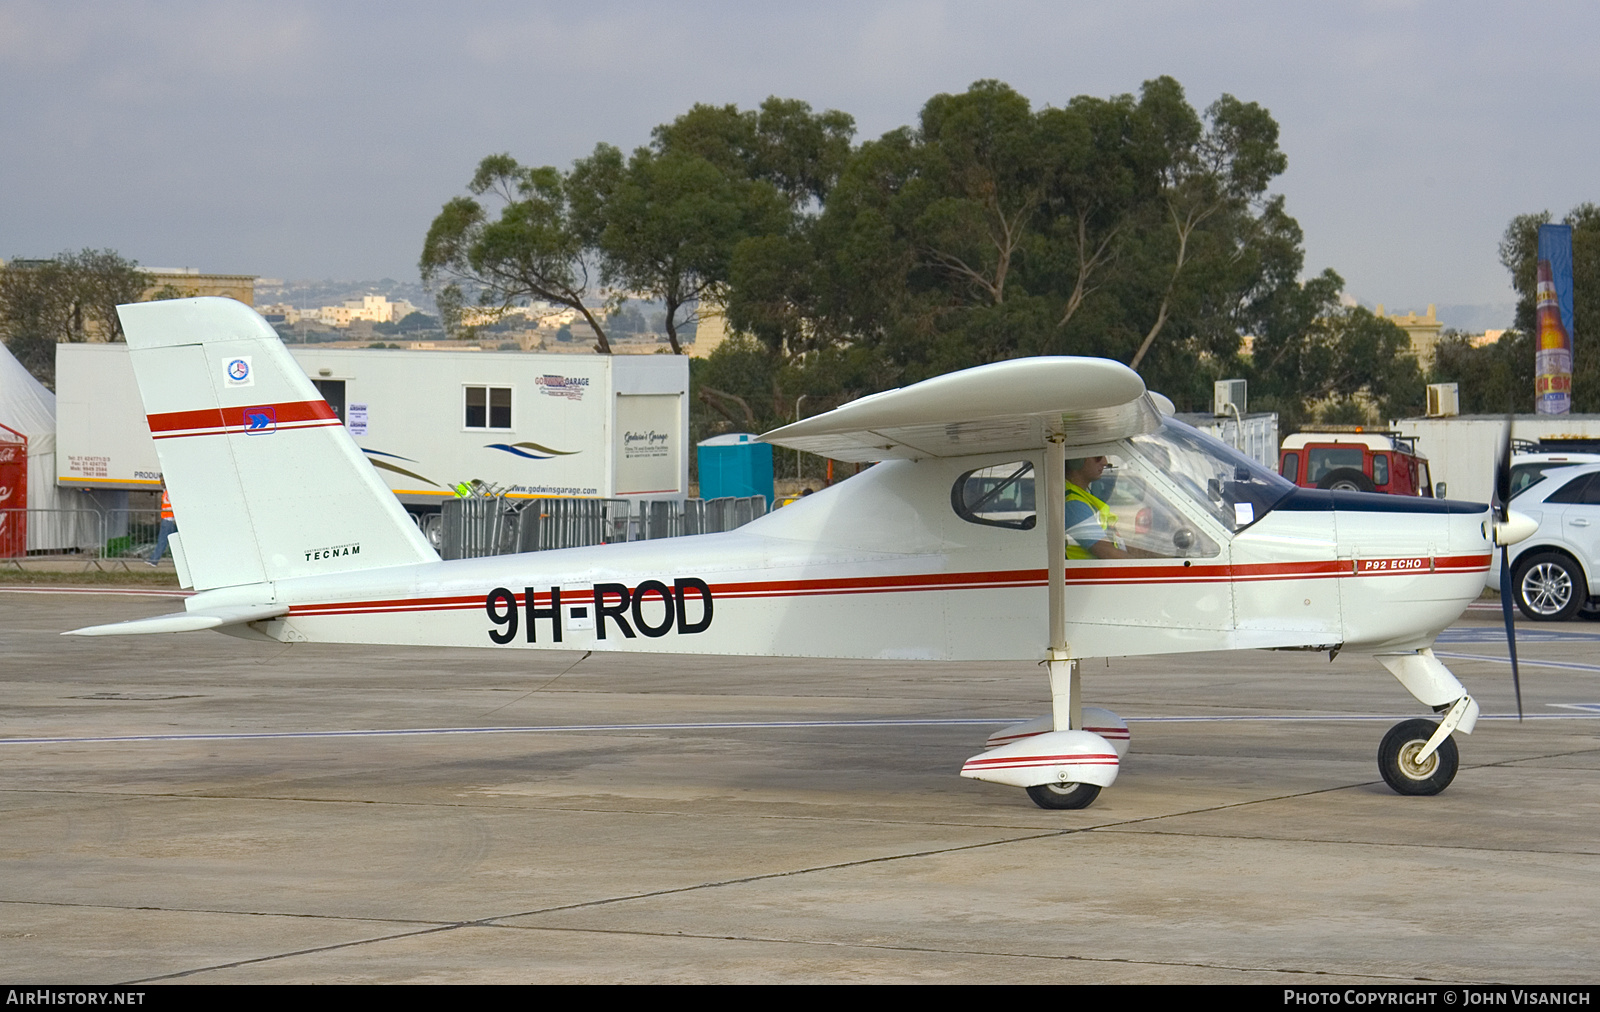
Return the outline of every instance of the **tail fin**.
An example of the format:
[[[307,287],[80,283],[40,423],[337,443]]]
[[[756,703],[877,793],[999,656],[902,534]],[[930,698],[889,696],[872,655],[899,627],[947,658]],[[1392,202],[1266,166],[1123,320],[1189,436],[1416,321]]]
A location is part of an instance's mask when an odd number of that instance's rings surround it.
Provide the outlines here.
[[[200,590],[296,577],[431,561],[439,559],[268,324],[248,306],[226,298],[195,298],[118,306],[118,312],[181,534],[183,552],[194,586]]]

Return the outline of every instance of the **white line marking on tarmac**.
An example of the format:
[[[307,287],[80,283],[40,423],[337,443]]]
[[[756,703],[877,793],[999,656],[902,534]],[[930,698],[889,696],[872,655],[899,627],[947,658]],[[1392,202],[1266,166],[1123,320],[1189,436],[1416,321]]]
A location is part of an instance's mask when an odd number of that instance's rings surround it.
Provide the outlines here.
[[[1536,660],[1519,657],[1519,666],[1529,666],[1591,672],[1600,672],[1600,665]],[[1436,651],[1435,656],[1443,658],[1473,660],[1510,665],[1509,657],[1500,657]]]
[[[342,730],[328,731],[212,733],[66,737],[0,738],[0,745],[236,741],[261,740],[352,738],[537,733],[625,732],[676,730],[855,728],[942,726],[1003,726],[1021,722],[1028,718],[996,718],[892,719],[845,721],[798,721],[611,724]],[[1281,722],[1372,722],[1404,720],[1417,714],[1357,715],[1312,714],[1308,715],[1243,715],[1126,717],[1128,723]],[[1570,712],[1566,713],[1524,715],[1524,720],[1600,720],[1600,713]],[[1516,714],[1483,714],[1478,720],[1519,720]]]

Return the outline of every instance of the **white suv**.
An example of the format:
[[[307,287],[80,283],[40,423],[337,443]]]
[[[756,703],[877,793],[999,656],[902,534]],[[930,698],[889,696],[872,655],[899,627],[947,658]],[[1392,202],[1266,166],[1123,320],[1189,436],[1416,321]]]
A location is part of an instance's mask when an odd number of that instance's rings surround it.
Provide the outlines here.
[[[1600,602],[1593,596],[1600,593],[1600,462],[1577,466],[1565,465],[1542,470],[1519,491],[1513,491],[1512,507],[1540,523],[1534,535],[1511,547],[1512,597],[1526,616],[1537,621],[1559,621],[1576,615],[1600,620]],[[1500,587],[1500,556],[1496,551],[1486,585],[1494,590]]]

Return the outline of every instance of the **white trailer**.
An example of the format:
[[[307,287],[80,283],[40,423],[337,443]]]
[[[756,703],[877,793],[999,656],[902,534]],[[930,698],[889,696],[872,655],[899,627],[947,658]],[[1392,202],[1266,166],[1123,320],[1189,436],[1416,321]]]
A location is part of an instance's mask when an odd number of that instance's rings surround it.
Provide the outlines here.
[[[1177,413],[1178,419],[1213,436],[1253,458],[1269,469],[1277,472],[1279,449],[1279,418],[1276,412],[1245,413],[1242,417],[1220,416],[1209,413]]]
[[[688,359],[669,355],[578,355],[442,350],[327,349],[313,346],[289,349],[401,501],[409,505],[435,504],[453,495],[456,485],[476,480],[516,498],[558,497],[684,499],[688,481]],[[160,466],[124,344],[61,344],[57,351],[57,484],[63,487],[103,489],[157,489],[160,483]]]
[[[1504,439],[1505,416],[1462,415],[1448,417],[1412,418],[1393,421],[1390,427],[1402,435],[1414,437],[1419,452],[1427,458],[1436,490],[1441,483],[1446,486],[1440,496],[1463,501],[1487,502],[1491,499],[1495,464]],[[1525,414],[1515,416],[1512,435],[1519,440],[1600,438],[1600,414],[1554,416]]]

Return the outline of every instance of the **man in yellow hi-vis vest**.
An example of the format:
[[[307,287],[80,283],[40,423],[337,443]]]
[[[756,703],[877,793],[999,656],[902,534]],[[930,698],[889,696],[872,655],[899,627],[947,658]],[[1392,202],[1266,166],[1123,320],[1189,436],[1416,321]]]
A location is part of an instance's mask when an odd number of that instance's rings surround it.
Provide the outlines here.
[[[1124,559],[1133,557],[1116,531],[1117,517],[1104,502],[1089,491],[1089,486],[1100,478],[1108,464],[1105,456],[1066,460],[1066,525],[1069,541],[1066,551],[1067,559]]]

